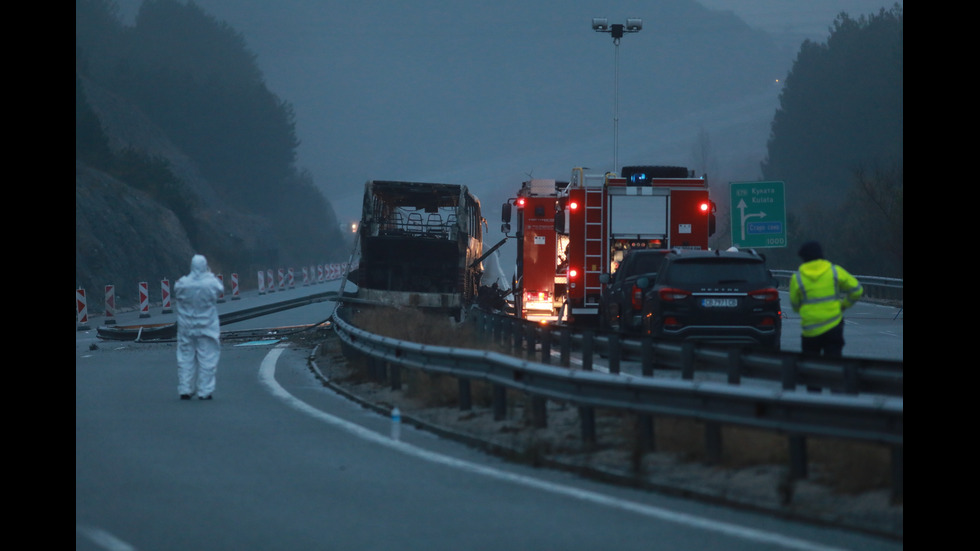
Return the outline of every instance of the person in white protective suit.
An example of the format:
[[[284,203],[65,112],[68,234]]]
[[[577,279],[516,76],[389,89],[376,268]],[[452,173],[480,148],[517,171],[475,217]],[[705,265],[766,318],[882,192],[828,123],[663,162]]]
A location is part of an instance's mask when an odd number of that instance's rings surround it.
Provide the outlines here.
[[[223,292],[223,283],[209,271],[206,258],[200,254],[192,256],[190,273],[180,278],[175,284],[174,289],[177,317],[177,342],[178,390],[181,400],[190,400],[195,391],[199,399],[210,400],[215,389],[217,365],[220,357],[220,327],[216,302]]]

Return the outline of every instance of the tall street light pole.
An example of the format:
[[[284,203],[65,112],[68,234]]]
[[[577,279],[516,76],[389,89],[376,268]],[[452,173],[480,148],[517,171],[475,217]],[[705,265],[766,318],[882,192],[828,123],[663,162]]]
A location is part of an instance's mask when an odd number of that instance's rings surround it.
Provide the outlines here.
[[[618,174],[618,125],[619,119],[618,115],[619,107],[618,101],[619,45],[624,33],[634,33],[642,30],[642,20],[638,18],[628,18],[626,24],[617,24],[609,25],[607,18],[593,18],[592,23],[593,30],[597,32],[611,33],[615,45],[614,76],[614,162],[613,171]]]

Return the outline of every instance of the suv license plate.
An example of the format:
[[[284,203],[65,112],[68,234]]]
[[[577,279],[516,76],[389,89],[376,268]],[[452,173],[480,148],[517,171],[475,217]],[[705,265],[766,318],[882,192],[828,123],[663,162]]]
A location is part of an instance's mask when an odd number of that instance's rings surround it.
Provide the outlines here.
[[[704,298],[701,303],[704,308],[730,308],[737,307],[738,303],[738,300],[734,298]]]

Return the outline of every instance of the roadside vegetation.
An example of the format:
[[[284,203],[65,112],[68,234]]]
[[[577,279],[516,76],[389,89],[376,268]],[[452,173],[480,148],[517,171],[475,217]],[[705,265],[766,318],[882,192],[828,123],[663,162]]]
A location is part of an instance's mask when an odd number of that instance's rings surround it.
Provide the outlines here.
[[[904,96],[903,9],[898,5],[875,14],[853,18],[842,12],[834,22],[826,43],[804,42],[780,93],[780,105],[772,121],[767,157],[762,164],[762,180],[786,182],[789,247],[771,250],[770,261],[777,268],[793,269],[800,262],[795,253],[802,242],[813,238],[822,241],[829,258],[857,274],[903,278],[903,144]]]
[[[328,261],[345,256],[347,246],[330,203],[315,184],[310,173],[296,164],[298,141],[292,105],[272,93],[242,35],[194,3],[174,0],[144,0],[132,26],[122,24],[113,0],[77,0],[76,9],[75,71],[76,75],[76,164],[108,176],[151,199],[176,214],[192,249],[206,255],[212,265],[244,273],[286,264]],[[97,287],[110,282],[128,288],[127,276],[138,268],[117,265],[146,263],[146,258],[103,259],[79,243],[101,243],[100,251],[121,249],[101,216],[127,217],[129,212],[76,212],[76,217],[96,220],[88,227],[76,228],[76,281]],[[115,261],[116,269],[93,274],[80,272],[79,266],[108,266]],[[166,266],[168,273],[185,273],[186,259],[177,266]],[[76,200],[76,209],[91,207]]]

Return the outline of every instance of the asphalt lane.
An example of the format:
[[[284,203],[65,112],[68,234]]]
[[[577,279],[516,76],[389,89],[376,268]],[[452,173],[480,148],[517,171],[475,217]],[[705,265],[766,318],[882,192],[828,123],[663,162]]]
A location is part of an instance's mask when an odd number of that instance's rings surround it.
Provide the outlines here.
[[[360,407],[324,388],[309,371],[306,350],[293,344],[224,343],[214,401],[178,400],[174,344],[100,341],[89,331],[76,332],[76,549],[513,549],[794,549],[899,549],[901,544],[628,489],[608,487],[563,473],[512,464],[405,426],[397,442],[391,439],[391,421]],[[321,304],[286,312],[294,323],[316,322],[327,306]]]
[[[903,339],[904,335],[904,311],[898,307],[864,301],[860,301],[844,313],[845,327],[844,331],[845,345],[843,352],[845,357],[904,361]],[[780,301],[784,317],[781,342],[781,350],[799,352],[801,348],[801,331],[799,314],[792,310],[787,292],[780,292]]]

